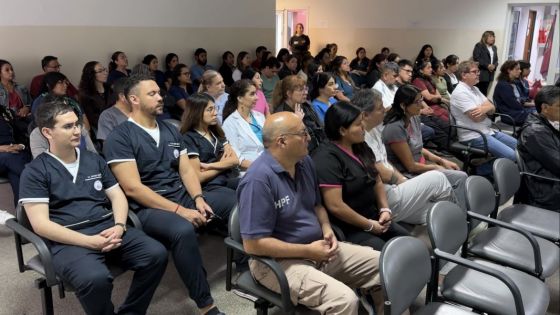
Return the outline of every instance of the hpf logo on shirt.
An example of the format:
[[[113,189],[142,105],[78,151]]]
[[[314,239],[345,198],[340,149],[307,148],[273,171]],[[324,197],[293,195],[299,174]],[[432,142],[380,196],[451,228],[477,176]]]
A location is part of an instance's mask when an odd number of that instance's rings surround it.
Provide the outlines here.
[[[290,199],[288,195],[286,195],[286,196],[276,201],[275,202],[275,208],[278,209],[282,208],[285,205],[289,205]]]

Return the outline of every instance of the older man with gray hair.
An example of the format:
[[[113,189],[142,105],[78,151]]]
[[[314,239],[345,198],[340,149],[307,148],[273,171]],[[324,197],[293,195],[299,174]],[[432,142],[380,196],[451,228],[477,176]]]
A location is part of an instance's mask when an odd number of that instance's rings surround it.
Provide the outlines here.
[[[397,79],[399,76],[399,66],[394,62],[388,62],[382,66],[381,71],[381,75],[380,79],[375,84],[372,89],[379,91],[382,95],[383,102],[383,106],[387,112],[391,108],[394,98],[396,92],[398,88],[397,84]]]

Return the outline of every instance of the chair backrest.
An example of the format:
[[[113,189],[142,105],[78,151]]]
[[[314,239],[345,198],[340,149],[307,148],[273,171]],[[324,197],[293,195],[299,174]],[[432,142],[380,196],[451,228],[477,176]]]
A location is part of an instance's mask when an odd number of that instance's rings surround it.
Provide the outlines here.
[[[518,168],[521,172],[526,172],[527,170],[526,165],[519,151],[520,150],[516,150],[515,152]]]
[[[451,254],[455,254],[467,238],[468,230],[466,212],[456,204],[448,201],[439,201],[429,210],[427,218],[427,226],[432,248],[437,248]]]
[[[179,129],[180,131],[181,126],[181,122],[179,120],[173,119],[165,119],[164,121],[176,127],[178,131]]]
[[[16,208],[16,218],[19,224],[31,231],[34,232],[33,228],[27,216],[26,212],[24,208],[25,207],[20,204],[18,204]],[[26,244],[30,242],[26,239],[22,238],[21,237],[22,245]]]
[[[241,232],[240,234],[239,214],[239,210],[237,204],[232,210],[229,217],[228,228],[228,232],[230,237],[235,241],[242,243]]]
[[[486,178],[479,176],[469,176],[466,181],[466,196],[467,206],[468,210],[485,216],[489,216],[494,210],[496,205],[496,193],[492,185]]]
[[[520,186],[520,173],[518,167],[515,162],[508,159],[503,158],[499,158],[494,162],[493,167],[493,172],[496,188],[500,195],[499,205],[503,205],[505,203],[516,193]]]
[[[431,266],[430,255],[426,245],[420,240],[416,238],[407,236],[395,238],[386,243],[381,253],[380,260],[380,271],[382,287],[384,291],[386,301],[391,301],[391,314],[385,315],[402,314],[413,303],[431,277]]]

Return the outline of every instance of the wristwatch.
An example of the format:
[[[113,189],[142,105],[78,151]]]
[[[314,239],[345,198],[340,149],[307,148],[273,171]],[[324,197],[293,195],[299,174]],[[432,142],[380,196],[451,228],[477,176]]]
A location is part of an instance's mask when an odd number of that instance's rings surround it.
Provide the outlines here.
[[[127,232],[127,228],[125,224],[121,223],[115,223],[115,226],[119,226],[122,227],[123,231],[123,235]]]

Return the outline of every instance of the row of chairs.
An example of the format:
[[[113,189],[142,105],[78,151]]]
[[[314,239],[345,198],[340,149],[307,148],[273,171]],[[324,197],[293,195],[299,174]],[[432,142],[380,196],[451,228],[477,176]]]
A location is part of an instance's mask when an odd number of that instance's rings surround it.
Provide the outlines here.
[[[491,314],[545,314],[550,296],[544,280],[558,270],[560,253],[559,245],[560,227],[560,215],[555,212],[517,203],[504,209],[496,220],[497,208],[508,201],[519,187],[520,173],[515,163],[506,159],[497,159],[494,165],[494,174],[496,181],[496,190],[487,179],[477,176],[469,177],[466,184],[468,207],[467,213],[452,202],[438,202],[429,212],[427,221],[432,251],[420,240],[410,237],[397,238],[387,243],[381,254],[380,269],[385,299],[385,314],[400,314],[409,308],[427,283],[426,304],[415,314],[469,314],[485,312]],[[238,220],[238,212],[236,208],[229,219],[229,237],[225,240],[227,247],[227,263],[226,290],[241,289],[259,298],[254,302],[258,315],[266,315],[270,307],[279,306],[285,314],[295,314],[296,307],[291,303],[287,279],[279,265],[273,258],[249,256],[243,249]],[[235,255],[245,255],[263,262],[274,272],[280,285],[280,294],[267,289],[254,280],[248,270],[241,271],[237,280],[232,282]],[[448,262],[456,264],[445,277],[439,293],[438,288],[439,270]],[[469,233],[479,222],[485,222],[490,226],[469,241]],[[520,225],[515,219],[516,215],[527,216],[531,213],[534,220],[523,221]],[[546,215],[546,220],[541,219],[540,215]],[[343,240],[340,232],[336,235]],[[458,307],[452,303],[463,305]]]

